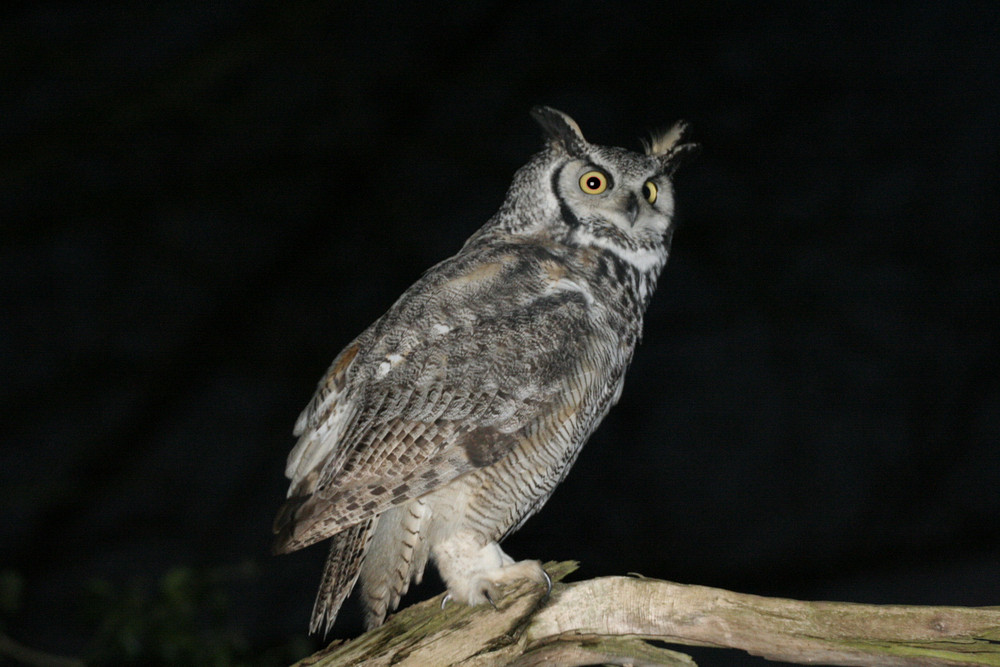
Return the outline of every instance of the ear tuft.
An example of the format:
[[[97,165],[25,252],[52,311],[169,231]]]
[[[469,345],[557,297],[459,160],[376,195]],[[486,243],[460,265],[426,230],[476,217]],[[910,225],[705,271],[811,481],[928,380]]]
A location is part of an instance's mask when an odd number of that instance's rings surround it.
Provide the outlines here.
[[[649,141],[643,141],[646,155],[657,157],[665,155],[671,151],[686,135],[689,131],[690,125],[685,121],[681,120],[676,123],[667,131],[656,132],[652,133]]]
[[[666,132],[654,133],[649,141],[644,141],[645,151],[647,155],[659,158],[663,171],[669,176],[675,172],[680,163],[681,158],[685,156],[692,156],[700,151],[700,145],[693,143],[681,143],[689,133],[690,127],[686,121],[679,121]]]
[[[573,157],[582,157],[586,154],[588,145],[577,123],[568,115],[551,107],[543,106],[536,106],[531,111],[532,117],[537,121],[544,131],[548,139],[552,145],[561,147]]]

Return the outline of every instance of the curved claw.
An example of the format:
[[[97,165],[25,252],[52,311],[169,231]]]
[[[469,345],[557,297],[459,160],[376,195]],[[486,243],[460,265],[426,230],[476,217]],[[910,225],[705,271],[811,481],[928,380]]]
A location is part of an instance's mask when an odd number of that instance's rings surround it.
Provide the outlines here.
[[[485,590],[484,593],[483,593],[486,599],[489,603],[494,609],[494,610],[498,610],[498,609],[493,599],[490,594],[489,590]]]
[[[442,600],[440,606],[441,610],[444,610],[446,605],[451,599],[451,594],[447,593]]]
[[[547,588],[546,592],[546,596],[550,595],[552,591],[553,585],[550,575],[542,568],[542,573],[545,578]]]

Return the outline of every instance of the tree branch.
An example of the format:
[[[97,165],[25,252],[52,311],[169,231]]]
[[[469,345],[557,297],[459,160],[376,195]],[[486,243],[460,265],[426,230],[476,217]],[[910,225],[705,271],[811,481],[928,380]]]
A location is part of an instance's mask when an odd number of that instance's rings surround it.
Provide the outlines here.
[[[693,666],[690,656],[650,645],[646,641],[740,649],[765,658],[792,663],[902,667],[940,665],[1000,665],[1000,607],[971,608],[808,602],[759,596],[643,578],[607,577],[566,584],[556,583],[549,599],[536,585],[526,582],[507,590],[496,611],[488,606],[471,608],[455,604],[440,611],[440,596],[404,609],[383,626],[345,643],[337,643],[297,664],[302,665],[458,665],[468,667],[607,664]],[[577,567],[573,562],[546,564],[547,570],[557,582]]]

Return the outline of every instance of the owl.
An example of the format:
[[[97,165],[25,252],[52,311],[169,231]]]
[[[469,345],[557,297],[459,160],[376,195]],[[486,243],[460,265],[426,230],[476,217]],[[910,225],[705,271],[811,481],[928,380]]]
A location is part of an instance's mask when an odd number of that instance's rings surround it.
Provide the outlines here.
[[[588,143],[574,119],[550,107],[535,107],[531,113],[546,135],[545,147],[517,171],[500,210],[466,241],[457,254],[432,267],[379,318],[339,353],[294,427],[298,440],[287,459],[288,495],[274,522],[275,553],[287,553],[327,539],[330,550],[311,617],[310,632],[328,631],[345,599],[359,580],[367,627],[378,627],[432,560],[447,587],[447,599],[471,605],[495,601],[502,585],[522,578],[551,585],[538,560],[513,560],[498,544],[543,506],[581,451],[582,446],[620,396],[626,370],[641,334],[643,315],[668,256],[674,209],[671,179],[681,157],[696,146],[683,141],[687,125],[680,123],[647,143],[645,154]]]

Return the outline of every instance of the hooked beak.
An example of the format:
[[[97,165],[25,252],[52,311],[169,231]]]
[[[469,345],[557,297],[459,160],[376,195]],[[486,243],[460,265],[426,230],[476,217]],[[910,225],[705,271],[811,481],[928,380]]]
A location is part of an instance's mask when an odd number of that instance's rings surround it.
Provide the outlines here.
[[[634,193],[630,193],[629,196],[626,207],[626,211],[630,226],[634,226],[639,210],[639,206],[637,197]]]

